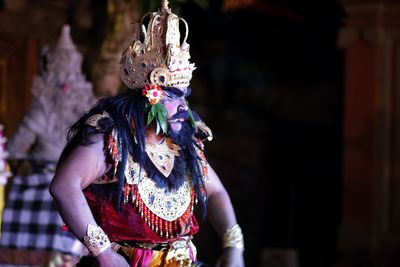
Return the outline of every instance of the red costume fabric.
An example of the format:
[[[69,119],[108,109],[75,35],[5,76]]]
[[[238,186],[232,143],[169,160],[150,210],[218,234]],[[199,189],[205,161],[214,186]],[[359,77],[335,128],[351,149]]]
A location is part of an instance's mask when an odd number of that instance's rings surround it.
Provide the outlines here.
[[[133,204],[123,204],[119,213],[115,208],[113,203],[100,200],[95,195],[89,188],[84,191],[85,196],[97,223],[104,231],[112,242],[123,243],[122,241],[132,241],[154,243],[160,243],[171,242],[179,239],[182,237],[167,238],[161,237],[149,228],[148,226],[137,212]],[[160,256],[163,252],[141,248],[133,248],[129,254],[130,262],[131,267],[159,266],[164,260],[165,256]],[[193,236],[198,232],[199,226],[193,214],[192,216],[192,223],[189,232],[184,236]],[[195,248],[188,246],[190,258],[193,262],[196,261],[196,255]],[[166,266],[175,266],[167,264]]]
[[[87,188],[84,193],[97,223],[102,228],[112,242],[125,241],[134,241],[156,243],[168,242],[176,240],[178,238],[169,238],[161,237],[149,228],[141,217],[137,212],[133,204],[122,204],[121,210],[119,213],[115,208],[113,203],[100,200]],[[198,231],[199,227],[194,215],[192,215],[192,223],[188,236],[194,236]]]

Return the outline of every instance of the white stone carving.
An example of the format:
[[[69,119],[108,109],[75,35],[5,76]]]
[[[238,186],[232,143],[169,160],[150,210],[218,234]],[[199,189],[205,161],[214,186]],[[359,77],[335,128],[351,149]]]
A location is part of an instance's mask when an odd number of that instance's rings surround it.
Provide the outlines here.
[[[11,174],[7,168],[7,163],[8,153],[6,150],[6,138],[3,131],[4,128],[2,124],[0,124],[0,186],[2,186],[6,184],[7,183],[7,179]]]
[[[82,56],[78,51],[71,38],[69,25],[64,25],[62,29],[61,35],[55,48],[51,51],[45,54],[44,58],[47,62],[42,69],[42,73],[34,77],[32,89],[33,97],[31,107],[25,115],[20,125],[9,141],[9,148],[10,158],[29,158],[42,160],[57,161],[66,142],[66,137],[69,127],[86,111],[95,103],[96,99],[92,89],[92,84],[87,81],[81,70]]]

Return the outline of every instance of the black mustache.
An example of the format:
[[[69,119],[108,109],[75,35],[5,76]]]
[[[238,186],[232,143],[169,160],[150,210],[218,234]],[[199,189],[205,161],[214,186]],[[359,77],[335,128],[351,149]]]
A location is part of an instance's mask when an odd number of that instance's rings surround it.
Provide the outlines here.
[[[189,115],[187,111],[181,111],[175,114],[170,118],[168,119],[170,120],[181,119],[181,118],[186,120],[187,118],[188,120]]]

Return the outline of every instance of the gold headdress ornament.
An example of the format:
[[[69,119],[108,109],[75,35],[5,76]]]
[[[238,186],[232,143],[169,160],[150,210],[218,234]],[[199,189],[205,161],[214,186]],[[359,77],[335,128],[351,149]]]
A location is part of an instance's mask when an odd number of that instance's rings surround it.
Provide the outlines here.
[[[190,63],[189,45],[186,41],[188,36],[188,25],[186,21],[174,14],[168,6],[168,1],[162,0],[160,9],[156,12],[148,12],[142,19],[138,27],[136,26],[133,44],[124,51],[120,63],[120,76],[125,85],[131,89],[140,89],[149,84],[179,88],[188,87],[192,76],[192,72],[195,68],[193,63]],[[179,22],[183,22],[186,28],[185,36],[181,45],[180,41]],[[146,27],[144,24],[144,19],[150,14],[150,19]],[[138,33],[140,28],[141,34]]]

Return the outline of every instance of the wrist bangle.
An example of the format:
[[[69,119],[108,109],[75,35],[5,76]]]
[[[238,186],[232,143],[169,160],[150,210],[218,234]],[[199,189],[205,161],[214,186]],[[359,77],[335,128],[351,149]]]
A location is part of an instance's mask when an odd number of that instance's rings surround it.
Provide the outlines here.
[[[223,248],[229,247],[233,247],[238,249],[242,251],[244,250],[244,243],[242,231],[239,225],[237,224],[235,224],[235,225],[227,229],[223,236]]]
[[[88,223],[87,231],[87,235],[83,237],[83,242],[89,251],[91,255],[96,256],[103,252],[111,246],[110,240],[101,228],[101,227],[96,226],[89,224]]]

